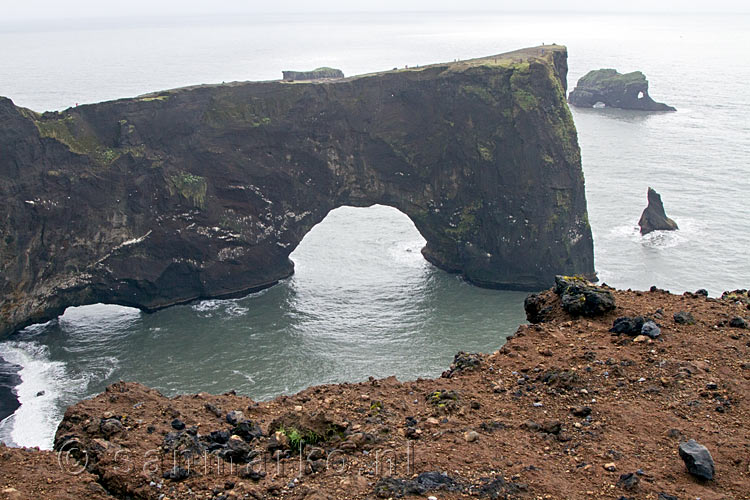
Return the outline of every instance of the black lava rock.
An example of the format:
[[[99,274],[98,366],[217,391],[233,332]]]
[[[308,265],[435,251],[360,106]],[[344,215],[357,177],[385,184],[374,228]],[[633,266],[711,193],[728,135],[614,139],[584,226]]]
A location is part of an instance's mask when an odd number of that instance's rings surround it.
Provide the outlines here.
[[[249,420],[244,421],[240,422],[234,427],[233,434],[237,435],[246,441],[251,441],[254,439],[259,438],[263,436],[263,432],[259,425]]]
[[[653,339],[658,337],[661,333],[660,329],[655,322],[651,321],[646,321],[643,325],[640,333],[649,337]]]
[[[620,475],[617,486],[627,490],[631,490],[635,489],[638,485],[640,481],[639,477],[634,473],[627,473]]]
[[[694,476],[703,479],[709,480],[713,479],[715,469],[713,459],[708,449],[704,446],[692,439],[679,445],[679,454],[686,466],[689,473]]]
[[[695,320],[693,316],[690,312],[684,311],[680,311],[674,314],[673,318],[676,323],[680,324],[691,325],[695,324]]]
[[[729,326],[734,328],[747,329],[748,327],[748,323],[744,318],[737,316],[731,319],[729,323]]]
[[[641,334],[643,326],[645,322],[644,318],[641,316],[631,317],[623,316],[625,317],[620,317],[615,320],[612,327],[609,331],[616,334],[626,334],[632,336],[636,336]]]
[[[560,295],[562,308],[572,315],[590,317],[601,315],[616,308],[614,297],[609,290],[593,285],[585,279],[580,277],[555,276],[555,292]]]
[[[174,468],[170,469],[163,474],[163,478],[175,481],[180,481],[188,478],[189,475],[189,471],[181,467],[175,466]]]
[[[181,430],[185,429],[186,426],[184,422],[177,418],[175,418],[171,423],[172,428],[176,430]]]

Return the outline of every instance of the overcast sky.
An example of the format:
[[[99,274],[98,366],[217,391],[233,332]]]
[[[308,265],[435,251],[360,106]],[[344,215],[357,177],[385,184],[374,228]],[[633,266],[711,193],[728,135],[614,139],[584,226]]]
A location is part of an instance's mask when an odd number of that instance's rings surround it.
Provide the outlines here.
[[[2,20],[80,18],[85,17],[162,16],[235,13],[244,14],[271,12],[392,11],[525,11],[534,10],[604,12],[750,12],[750,3],[745,0],[632,0],[626,1],[568,0],[494,0],[373,0],[366,2],[351,0],[280,0],[266,1],[242,0],[123,0],[119,1],[97,0],[2,0]]]

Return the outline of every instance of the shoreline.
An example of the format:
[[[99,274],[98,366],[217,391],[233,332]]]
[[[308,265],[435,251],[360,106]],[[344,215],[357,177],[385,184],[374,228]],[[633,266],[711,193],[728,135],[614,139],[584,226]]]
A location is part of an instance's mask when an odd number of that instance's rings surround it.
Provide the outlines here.
[[[415,493],[443,498],[613,498],[643,499],[700,498],[707,500],[750,498],[750,471],[750,331],[732,319],[750,316],[748,292],[717,299],[697,294],[673,295],[657,289],[648,292],[619,291],[602,286],[616,300],[616,309],[594,317],[572,317],[561,308],[561,299],[552,291],[542,292],[534,302],[545,321],[521,326],[502,348],[491,354],[459,353],[441,378],[400,382],[394,378],[311,387],[296,394],[261,403],[233,393],[184,395],[168,398],[140,384],[121,382],[109,386],[104,393],[69,407],[56,435],[55,449],[87,462],[87,473],[78,476],[60,468],[56,452],[0,448],[0,482],[29,497],[41,491],[60,499],[78,487],[100,493],[93,498],[217,498],[395,498]],[[716,464],[716,476],[710,482],[692,477],[677,453],[678,445],[691,438],[708,448]],[[655,339],[610,331],[615,320],[624,316],[652,317],[662,330]],[[31,460],[34,470],[14,465]]]
[[[14,390],[22,382],[18,373],[22,367],[8,363],[0,356],[0,421],[2,421],[14,413],[20,407],[20,403]]]

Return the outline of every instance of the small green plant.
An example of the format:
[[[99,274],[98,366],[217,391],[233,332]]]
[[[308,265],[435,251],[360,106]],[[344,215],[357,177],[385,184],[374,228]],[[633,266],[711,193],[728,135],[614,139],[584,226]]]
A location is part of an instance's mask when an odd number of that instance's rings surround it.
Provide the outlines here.
[[[289,440],[289,445],[292,450],[299,450],[308,445],[313,445],[318,443],[323,440],[323,437],[318,434],[313,430],[301,431],[295,428],[288,428],[281,427],[277,430],[285,435]]]

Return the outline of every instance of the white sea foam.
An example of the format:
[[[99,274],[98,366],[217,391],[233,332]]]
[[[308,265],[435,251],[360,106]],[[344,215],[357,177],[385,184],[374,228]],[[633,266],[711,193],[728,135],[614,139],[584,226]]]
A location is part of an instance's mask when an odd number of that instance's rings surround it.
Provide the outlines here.
[[[56,428],[62,416],[60,405],[61,398],[72,390],[80,390],[87,382],[83,380],[71,380],[68,376],[64,362],[50,360],[48,347],[34,341],[9,341],[0,343],[0,354],[7,362],[21,366],[19,373],[21,383],[15,389],[20,405],[16,412],[0,423],[0,439],[10,445],[31,447],[37,446],[43,449],[51,449]]]

